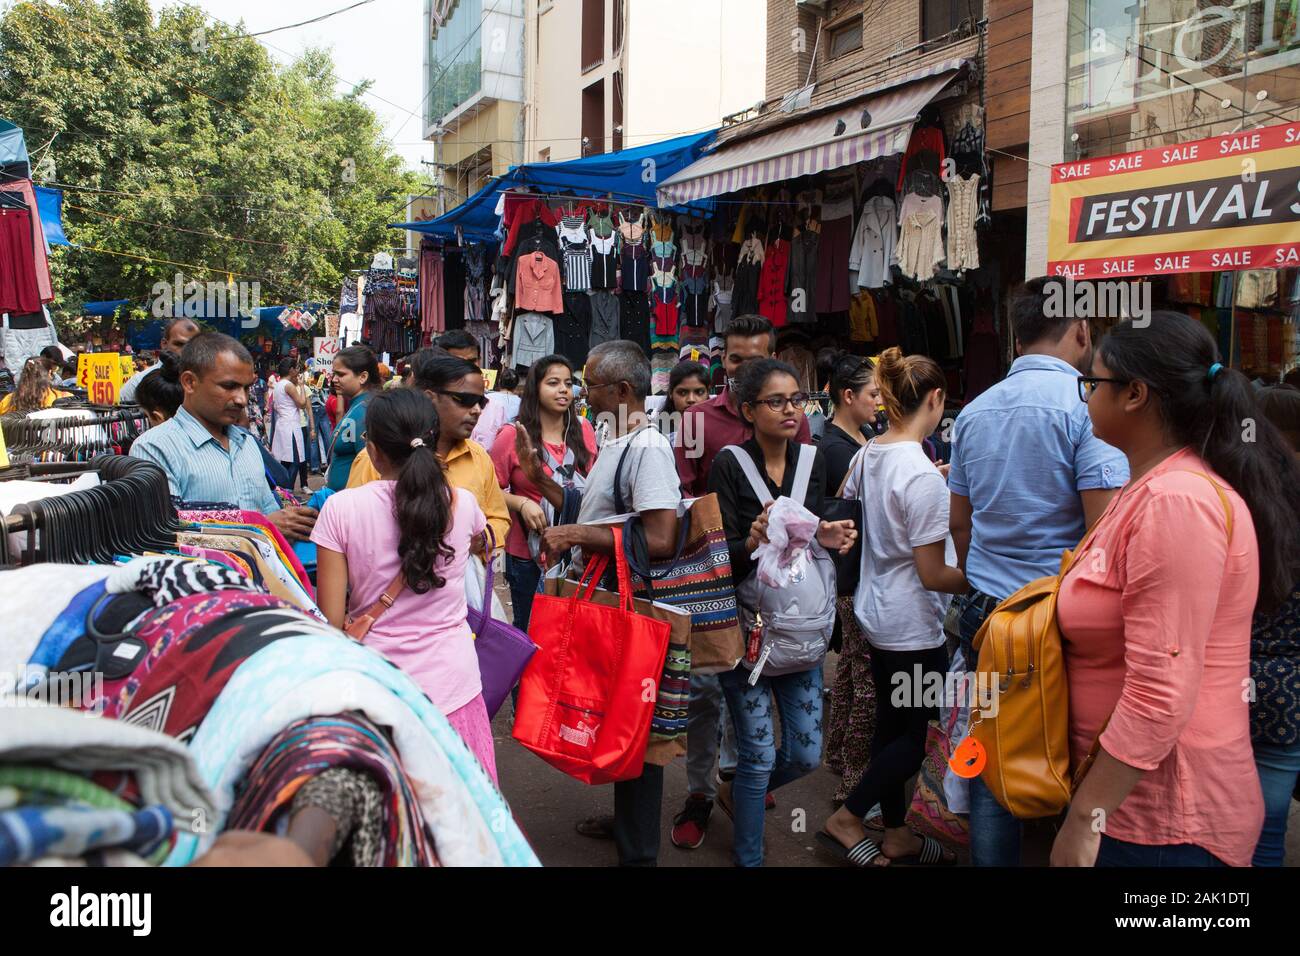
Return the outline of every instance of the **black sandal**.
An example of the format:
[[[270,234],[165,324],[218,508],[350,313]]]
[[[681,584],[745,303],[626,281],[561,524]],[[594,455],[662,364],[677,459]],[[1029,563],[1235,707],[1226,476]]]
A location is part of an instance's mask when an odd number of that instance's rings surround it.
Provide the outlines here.
[[[854,866],[868,868],[884,868],[874,860],[883,855],[880,845],[869,838],[865,838],[850,848],[844,846],[842,842],[823,830],[816,834],[817,841],[829,852],[842,861]]]
[[[929,836],[920,835],[922,842],[921,852],[903,857],[891,858],[891,865],[906,866],[952,866],[958,862],[955,854],[950,858],[945,855],[945,849],[942,844]]]
[[[595,839],[605,839],[610,840],[614,839],[614,817],[610,815],[605,815],[588,818],[578,822],[575,826],[576,831],[581,835]]]

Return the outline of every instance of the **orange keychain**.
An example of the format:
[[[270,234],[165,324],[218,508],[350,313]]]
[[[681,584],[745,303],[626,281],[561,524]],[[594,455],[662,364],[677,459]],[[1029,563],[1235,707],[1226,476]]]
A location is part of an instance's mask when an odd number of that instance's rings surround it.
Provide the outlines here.
[[[987,762],[987,754],[983,746],[974,738],[967,736],[957,747],[948,762],[949,767],[957,776],[965,778],[973,778],[979,776]]]

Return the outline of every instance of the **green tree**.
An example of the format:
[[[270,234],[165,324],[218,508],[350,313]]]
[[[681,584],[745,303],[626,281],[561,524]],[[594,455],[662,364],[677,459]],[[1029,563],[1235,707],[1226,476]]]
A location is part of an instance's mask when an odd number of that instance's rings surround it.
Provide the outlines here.
[[[338,95],[329,52],[312,50],[288,66],[275,63],[257,40],[205,20],[199,10],[178,5],[153,15],[146,0],[62,0],[14,5],[0,20],[0,115],[23,127],[39,168],[52,160],[56,181],[65,185],[65,222],[73,247],[55,253],[56,308],[77,309],[82,301],[147,297],[157,281],[171,281],[178,272],[201,281],[260,281],[263,304],[334,298],[345,270],[365,265],[375,251],[401,241],[387,224],[401,219],[405,195],[420,192],[419,180],[383,140],[380,120],[360,99],[364,86]]]

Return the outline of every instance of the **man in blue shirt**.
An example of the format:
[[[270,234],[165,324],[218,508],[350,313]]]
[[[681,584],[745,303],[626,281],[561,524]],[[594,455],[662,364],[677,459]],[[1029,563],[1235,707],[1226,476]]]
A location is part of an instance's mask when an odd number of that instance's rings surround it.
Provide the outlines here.
[[[257,379],[250,353],[234,338],[217,333],[202,333],[191,340],[180,354],[180,380],[186,396],[175,417],[143,434],[132,446],[131,455],[158,464],[167,474],[173,498],[183,504],[217,504],[262,513],[291,540],[308,540],[317,514],[314,509],[298,507],[281,508],[267,482],[257,438],[237,426],[246,413],[249,386]]]
[[[1013,302],[1012,324],[1019,355],[1003,380],[967,404],[956,419],[948,484],[951,493],[950,526],[958,558],[973,590],[956,598],[962,650],[969,670],[975,670],[975,656],[970,643],[995,605],[1034,579],[1058,573],[1063,550],[1075,547],[1129,476],[1125,455],[1094,436],[1086,406],[1079,397],[1077,375],[1089,373],[1093,349],[1088,319],[1049,316],[1045,307],[1048,279],[1027,284],[1024,293]],[[996,802],[987,788],[977,777],[971,787],[971,852],[974,865],[1019,865],[1020,823]]]
[[[179,355],[189,341],[200,333],[200,327],[191,319],[182,317],[167,320],[163,326],[161,349]],[[135,373],[122,387],[118,400],[120,404],[130,404],[135,402],[136,392],[140,383],[147,374],[161,367],[159,362],[155,362],[146,368]]]

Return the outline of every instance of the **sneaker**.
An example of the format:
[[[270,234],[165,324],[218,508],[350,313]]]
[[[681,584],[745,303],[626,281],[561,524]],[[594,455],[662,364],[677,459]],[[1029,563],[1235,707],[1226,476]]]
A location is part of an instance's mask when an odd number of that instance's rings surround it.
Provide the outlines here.
[[[765,811],[770,811],[776,808],[776,801],[774,795],[770,792],[766,794],[764,807]]]
[[[690,794],[681,812],[675,817],[671,835],[672,843],[679,848],[694,849],[703,844],[713,806],[713,800],[699,794]]]

